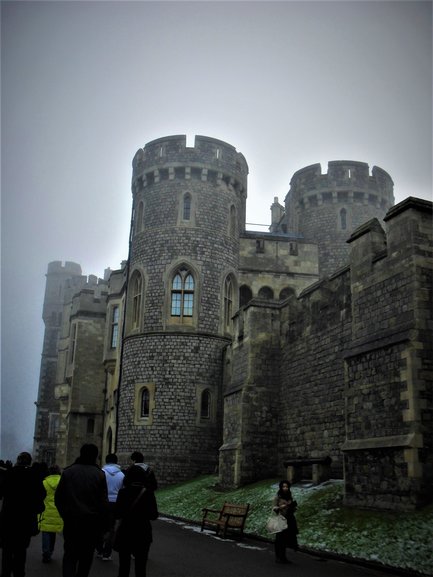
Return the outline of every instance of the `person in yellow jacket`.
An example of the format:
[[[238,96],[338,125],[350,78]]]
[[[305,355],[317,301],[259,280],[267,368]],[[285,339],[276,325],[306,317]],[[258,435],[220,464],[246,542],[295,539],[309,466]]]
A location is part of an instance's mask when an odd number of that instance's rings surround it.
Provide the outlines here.
[[[45,564],[50,562],[54,550],[56,539],[56,534],[63,530],[63,521],[58,511],[54,501],[55,493],[60,480],[60,468],[56,465],[48,468],[48,474],[43,481],[46,492],[46,496],[44,501],[45,509],[40,516],[39,525],[42,535],[42,560]]]

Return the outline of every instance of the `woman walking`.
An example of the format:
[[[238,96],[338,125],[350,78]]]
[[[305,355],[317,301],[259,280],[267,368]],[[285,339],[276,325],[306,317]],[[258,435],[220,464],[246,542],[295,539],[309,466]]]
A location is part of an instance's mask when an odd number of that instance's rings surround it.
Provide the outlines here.
[[[297,506],[296,501],[294,501],[290,490],[290,483],[283,479],[279,484],[279,489],[274,499],[273,506],[274,512],[281,514],[286,520],[287,524],[287,528],[280,532],[276,533],[275,544],[274,543],[275,550],[276,562],[285,564],[290,563],[286,556],[286,548],[291,548],[295,551],[299,550],[297,539],[298,529],[296,519],[294,513]]]
[[[55,505],[54,498],[56,490],[60,480],[60,468],[56,465],[48,468],[48,474],[42,482],[46,491],[46,496],[44,501],[45,509],[40,516],[40,528],[42,535],[42,560],[45,564],[50,562],[54,550],[56,539],[56,534],[63,530],[63,521]]]
[[[44,508],[44,500],[46,492],[39,474],[31,467],[32,457],[28,452],[23,452],[18,455],[16,465],[7,471],[1,489],[0,496],[3,500],[0,527],[0,536],[2,543],[2,577],[23,577],[25,573],[27,550],[30,544],[31,537],[38,533],[38,516]]]
[[[154,485],[147,481],[147,477],[142,468],[136,465],[132,465],[125,474],[123,488],[119,490],[116,503],[115,516],[119,519],[113,547],[119,554],[119,572],[118,577],[129,577],[131,560],[131,554],[135,559],[135,577],[146,577],[146,568],[149,550],[152,542],[152,533],[151,520],[155,520],[158,516],[157,505],[153,489]]]

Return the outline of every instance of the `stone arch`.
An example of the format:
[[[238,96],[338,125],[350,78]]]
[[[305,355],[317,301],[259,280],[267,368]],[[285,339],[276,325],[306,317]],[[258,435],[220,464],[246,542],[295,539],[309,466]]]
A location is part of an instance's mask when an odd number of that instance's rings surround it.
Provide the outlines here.
[[[279,300],[285,300],[290,297],[292,296],[296,296],[295,290],[291,287],[284,287],[284,288],[280,290],[279,296]]]
[[[258,293],[258,297],[263,299],[272,300],[274,297],[274,292],[272,288],[268,286],[264,286],[259,289]]]

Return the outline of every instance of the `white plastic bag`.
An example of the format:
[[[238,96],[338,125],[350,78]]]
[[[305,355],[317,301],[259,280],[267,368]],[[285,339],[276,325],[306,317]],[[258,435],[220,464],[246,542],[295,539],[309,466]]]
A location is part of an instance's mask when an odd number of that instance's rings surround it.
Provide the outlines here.
[[[269,518],[266,524],[266,528],[269,533],[277,533],[287,529],[287,520],[283,516],[278,513],[274,512]]]

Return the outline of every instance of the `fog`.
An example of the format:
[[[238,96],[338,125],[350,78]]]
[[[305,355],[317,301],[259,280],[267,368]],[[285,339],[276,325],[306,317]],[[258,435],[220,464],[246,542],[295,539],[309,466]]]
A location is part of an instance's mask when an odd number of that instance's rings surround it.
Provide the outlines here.
[[[320,161],[324,173],[330,160],[351,159],[382,167],[394,178],[396,203],[409,196],[432,199],[432,2],[204,2],[33,2],[1,2],[1,145],[1,457],[14,459],[19,450],[32,450],[35,412],[44,326],[41,318],[47,265],[54,260],[79,262],[85,274],[103,275],[105,267],[117,268],[126,257],[131,207],[131,163],[136,150],[157,137],[185,133],[191,146],[197,133],[224,140],[244,154],[250,169],[246,221],[268,225],[274,195],[283,203],[294,171]]]

